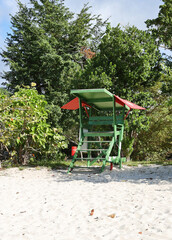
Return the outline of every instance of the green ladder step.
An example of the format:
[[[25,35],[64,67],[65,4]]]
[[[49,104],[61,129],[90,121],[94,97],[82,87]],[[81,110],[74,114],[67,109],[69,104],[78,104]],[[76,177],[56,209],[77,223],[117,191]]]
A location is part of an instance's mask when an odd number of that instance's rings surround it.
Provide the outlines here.
[[[76,160],[95,160],[97,158],[76,158]],[[99,158],[96,160],[105,160],[105,158]]]
[[[91,141],[84,141],[81,143],[108,143],[112,141],[97,141],[91,140],[93,141],[89,140]]]
[[[81,149],[78,151],[102,151],[107,150],[109,149]]]
[[[89,137],[90,135],[90,137],[97,136],[114,136],[114,132],[87,132],[83,134],[85,137]]]

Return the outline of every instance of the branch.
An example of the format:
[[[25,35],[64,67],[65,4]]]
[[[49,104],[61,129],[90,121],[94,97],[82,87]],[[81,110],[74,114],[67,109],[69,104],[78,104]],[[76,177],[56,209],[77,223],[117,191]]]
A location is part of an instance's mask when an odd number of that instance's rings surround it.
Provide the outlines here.
[[[64,134],[63,134],[69,141],[77,145],[78,145],[78,141],[77,143],[74,141],[68,136]]]

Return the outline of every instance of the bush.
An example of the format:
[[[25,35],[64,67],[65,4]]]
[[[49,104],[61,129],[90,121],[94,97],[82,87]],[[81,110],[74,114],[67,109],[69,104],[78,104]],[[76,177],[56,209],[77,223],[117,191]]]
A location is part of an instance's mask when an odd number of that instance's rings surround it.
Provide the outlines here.
[[[132,155],[133,160],[162,161],[168,158],[170,159],[170,155],[172,154],[172,130],[171,132],[172,126],[172,109],[171,98],[170,98],[165,101],[165,99],[159,99],[161,100],[159,104],[154,109],[150,110],[150,124],[149,129],[145,130],[142,130],[139,134],[137,138],[137,141]]]
[[[1,159],[5,159],[5,154],[15,163],[19,163],[24,164],[35,161],[36,159],[52,157],[54,155],[57,157],[60,149],[67,147],[67,144],[60,128],[52,128],[47,122],[48,116],[47,103],[43,95],[39,95],[36,89],[33,86],[32,88],[28,87],[20,88],[22,87],[17,87],[17,91],[11,96],[7,95],[1,91],[0,96],[0,116],[1,114],[0,123],[0,139],[1,155]]]

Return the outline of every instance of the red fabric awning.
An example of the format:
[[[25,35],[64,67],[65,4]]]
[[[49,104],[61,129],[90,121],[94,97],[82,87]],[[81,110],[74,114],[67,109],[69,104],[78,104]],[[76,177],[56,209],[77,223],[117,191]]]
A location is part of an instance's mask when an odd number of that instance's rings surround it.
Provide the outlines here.
[[[114,95],[115,97],[115,102],[116,102],[122,106],[124,106],[124,104],[126,105],[131,109],[135,109],[144,110],[146,109],[133,103],[121,98],[116,95]],[[75,98],[60,108],[64,109],[75,110],[79,108],[79,98],[77,97]],[[87,102],[82,101],[82,106],[85,107],[92,107],[86,103]]]
[[[63,109],[74,110],[79,109],[79,98],[77,97],[75,98],[66,104],[61,107]],[[90,108],[92,107],[83,101],[82,102],[82,107],[90,107]]]
[[[129,101],[121,98],[116,95],[114,95],[116,100],[114,101],[116,102],[123,106],[125,105],[123,104],[127,105],[130,109],[137,109],[144,110],[146,109]]]

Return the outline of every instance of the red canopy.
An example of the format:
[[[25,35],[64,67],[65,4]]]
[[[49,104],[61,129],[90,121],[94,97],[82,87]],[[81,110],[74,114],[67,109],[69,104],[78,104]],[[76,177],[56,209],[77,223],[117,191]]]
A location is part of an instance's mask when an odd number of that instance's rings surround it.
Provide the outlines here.
[[[115,102],[116,102],[121,105],[124,106],[124,104],[128,106],[131,109],[137,109],[144,110],[146,109],[133,103],[121,98],[116,95],[114,95],[115,97]],[[75,110],[79,108],[79,98],[77,97],[75,98],[60,108],[64,109]],[[82,106],[85,107],[92,107],[86,103],[87,102],[82,101]]]
[[[116,102],[123,106],[125,105],[123,104],[127,105],[130,109],[137,109],[144,110],[146,109],[133,103],[127,100],[121,98],[116,95],[114,95],[116,100],[114,101]]]
[[[79,109],[79,98],[77,97],[75,98],[66,104],[61,107],[62,109],[66,109],[73,110]],[[85,107],[90,107],[90,108],[92,107],[83,101],[82,102],[82,106]]]

